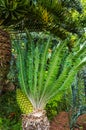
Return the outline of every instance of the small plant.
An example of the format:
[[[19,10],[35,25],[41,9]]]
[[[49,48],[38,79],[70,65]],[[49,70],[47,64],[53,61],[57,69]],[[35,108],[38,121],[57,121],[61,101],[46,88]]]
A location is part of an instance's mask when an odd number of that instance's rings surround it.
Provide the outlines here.
[[[53,51],[52,49],[51,58],[50,56],[49,61],[47,64],[48,58],[49,51],[48,53],[48,51],[51,47],[51,43],[52,39],[50,38],[47,40],[39,39],[35,44],[33,38],[27,30],[27,43],[25,43],[23,47],[22,47],[20,43],[14,43],[16,44],[17,54],[17,66],[19,74],[18,76],[19,78],[20,85],[22,90],[26,95],[28,99],[32,104],[33,108],[33,112],[23,118],[23,122],[22,127],[23,125],[23,130],[27,129],[32,130],[32,129],[35,130],[35,129],[39,130],[49,130],[49,122],[45,114],[45,110],[44,109],[46,105],[49,101],[51,99],[55,96],[57,95],[60,97],[62,97],[63,93],[69,88],[72,83],[74,79],[75,75],[76,75],[80,68],[86,64],[86,57],[85,59],[86,51],[86,44],[84,41],[83,44],[80,39],[76,42],[76,44],[74,48],[73,48],[71,52],[69,52],[67,45],[69,42],[68,38],[64,41],[60,41],[57,45]],[[67,51],[68,53],[68,55],[64,57],[64,56]],[[82,43],[82,47],[80,47],[80,44]],[[64,63],[62,64],[62,62],[64,59]],[[62,66],[62,68],[61,69],[61,64]]]

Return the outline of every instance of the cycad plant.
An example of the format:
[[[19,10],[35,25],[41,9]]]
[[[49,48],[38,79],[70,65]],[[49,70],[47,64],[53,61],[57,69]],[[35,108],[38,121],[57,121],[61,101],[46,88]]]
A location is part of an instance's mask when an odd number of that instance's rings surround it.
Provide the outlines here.
[[[84,24],[85,22],[83,14],[82,15],[80,14],[82,11],[83,10],[81,0],[60,0],[22,0],[0,0],[0,25],[7,27],[9,27],[9,26],[17,29],[18,30],[24,29],[25,27],[32,31],[42,31],[46,30],[49,31],[62,39],[65,39],[68,35],[72,33],[75,34],[82,35],[84,32],[83,28],[85,27]],[[81,20],[79,19],[80,17],[81,16]]]
[[[67,38],[65,41],[60,41],[54,49],[52,49],[52,50],[50,58],[49,55],[52,43],[52,39],[51,38],[45,39],[44,40],[39,38],[40,39],[36,42],[34,42],[34,40],[28,31],[27,32],[27,43],[26,43],[23,45],[17,42],[18,43],[15,42],[16,47],[17,51],[17,67],[19,74],[20,75],[18,75],[21,88],[27,97],[29,102],[31,102],[30,107],[29,109],[29,107],[27,107],[28,111],[28,115],[24,115],[23,120],[22,127],[23,125],[23,130],[49,130],[49,122],[46,116],[46,113],[44,109],[49,100],[53,98],[53,97],[57,95],[60,96],[68,89],[73,81],[74,78],[77,73],[77,72],[82,66],[86,64],[86,56],[85,58],[86,52],[86,43],[84,42],[82,43],[80,39],[77,41],[75,46],[70,53],[66,45],[70,42],[69,41]],[[31,107],[32,112],[30,111],[29,111],[29,110]],[[31,103],[33,107],[33,109],[32,110]],[[22,100],[24,101],[22,95]],[[25,105],[28,106],[28,103]],[[64,64],[63,62],[64,59]],[[17,93],[18,95],[18,90]]]

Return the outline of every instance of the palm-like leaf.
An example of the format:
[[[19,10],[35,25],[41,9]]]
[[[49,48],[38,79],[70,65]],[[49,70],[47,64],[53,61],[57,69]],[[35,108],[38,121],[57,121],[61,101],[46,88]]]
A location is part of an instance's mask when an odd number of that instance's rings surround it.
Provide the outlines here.
[[[18,58],[17,62],[19,73],[19,79],[22,90],[26,93],[27,96],[30,100],[35,108],[43,108],[50,99],[58,93],[60,97],[64,91],[68,89],[72,83],[74,78],[74,77],[79,69],[84,65],[86,64],[86,58],[84,58],[86,55],[86,44],[84,43],[82,48],[80,49],[78,40],[77,43],[78,43],[72,52],[69,53],[64,60],[64,62],[63,67],[61,72],[59,71],[61,68],[61,64],[65,54],[68,49],[66,44],[68,44],[68,39],[58,44],[55,49],[51,56],[49,64],[47,64],[47,60],[48,50],[50,48],[50,44],[52,40],[50,38],[47,42],[42,39],[37,42],[35,46],[35,44],[29,33],[26,34],[28,34],[27,37],[28,41],[24,48],[21,51],[21,48],[19,44],[17,42]],[[47,75],[46,73],[47,70]],[[26,57],[25,55],[26,53]],[[75,51],[76,50],[78,51]]]
[[[44,0],[24,0],[18,1],[14,0],[10,1],[11,0],[0,0],[0,24],[9,27],[11,24],[13,28],[20,29],[20,30],[25,28],[26,27],[32,31],[33,30],[39,31],[47,30],[56,35],[62,39],[64,39],[71,33],[69,32],[80,34],[81,30],[81,26],[82,26],[78,17],[80,16],[78,15],[76,19],[73,19],[72,16],[73,11],[71,10],[70,12],[70,6],[67,6],[70,4],[71,6],[71,8],[73,8],[72,4],[71,3],[73,3],[74,7],[75,10],[79,10],[77,9],[80,5],[81,7],[80,1],[78,0],[80,2],[76,2],[76,0],[73,0],[73,2],[69,1],[64,2],[66,3],[65,5],[63,0],[53,0],[55,1],[46,0],[48,1]],[[78,4],[79,6],[76,5]]]

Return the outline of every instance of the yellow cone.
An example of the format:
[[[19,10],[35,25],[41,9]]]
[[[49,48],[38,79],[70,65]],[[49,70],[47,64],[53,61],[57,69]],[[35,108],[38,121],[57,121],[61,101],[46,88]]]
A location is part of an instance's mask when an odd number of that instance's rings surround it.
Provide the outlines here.
[[[33,107],[30,101],[23,92],[19,89],[17,89],[16,92],[16,99],[18,104],[20,108],[24,115],[25,114],[29,114],[33,111]]]

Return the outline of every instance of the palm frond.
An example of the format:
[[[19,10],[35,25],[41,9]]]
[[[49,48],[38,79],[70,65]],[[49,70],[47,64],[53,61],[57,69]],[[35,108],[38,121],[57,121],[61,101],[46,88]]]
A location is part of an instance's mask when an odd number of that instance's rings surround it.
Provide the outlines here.
[[[86,55],[86,47],[85,43],[83,43],[83,47],[81,49],[79,46],[81,41],[77,41],[77,44],[73,50],[74,51],[68,52],[68,48],[67,45],[69,41],[68,39],[64,41],[59,42],[53,52],[53,49],[49,61],[49,63],[47,63],[48,57],[47,59],[48,53],[48,49],[50,49],[50,46],[52,42],[52,40],[51,38],[47,40],[46,41],[40,38],[39,39],[36,44],[34,41],[34,40],[28,31],[27,32],[27,42],[24,49],[23,47],[22,51],[20,45],[21,44],[17,44],[18,54],[18,58],[17,60],[19,64],[18,63],[19,76],[20,84],[22,89],[30,99],[31,103],[33,104],[34,108],[43,108],[50,99],[56,95],[59,94],[60,97],[63,93],[65,91],[69,88],[72,83],[75,76],[79,69],[86,64],[86,58],[84,58]],[[66,53],[66,57],[65,55]],[[47,75],[46,73],[47,71]]]
[[[38,84],[39,96],[41,96],[43,90],[41,90],[41,86],[43,86],[44,85],[45,75],[46,68],[47,60],[48,51],[50,43],[50,39],[49,37],[47,44],[45,41],[44,46],[42,49],[43,49],[43,53],[41,54],[40,61],[40,68],[39,72],[38,76],[39,74],[38,79]]]
[[[31,100],[32,98],[33,97],[29,94],[32,93],[33,93],[33,83],[34,77],[33,79],[34,75],[34,64],[33,66],[34,60],[33,62],[34,58],[33,59],[34,55],[34,46],[31,34],[26,30],[27,34],[27,40],[28,38],[27,47],[29,48],[26,48],[27,50],[26,54],[27,52],[26,57],[26,65],[27,71],[26,69],[27,73],[26,72],[27,76],[27,80],[28,86],[25,87],[27,87],[28,95],[30,95],[31,96]],[[29,87],[29,91],[28,89]]]
[[[34,94],[34,99],[37,92],[38,94],[38,78],[39,66],[39,62],[40,60],[39,55],[39,51],[38,46],[37,46],[34,51],[34,73],[33,71],[34,75],[34,82],[33,80],[34,84],[33,86]],[[36,100],[35,98],[36,102],[38,101],[38,97],[36,95]]]
[[[42,101],[44,97],[44,100],[48,101],[50,99],[56,94],[54,93],[58,93],[60,92],[62,96],[62,92],[61,91],[66,89],[71,85],[76,74],[79,70],[80,68],[86,64],[86,58],[82,58],[84,57],[81,58],[82,55],[85,56],[86,56],[86,46],[85,42],[82,48],[82,50],[77,51],[75,55],[71,53],[68,55],[65,61],[62,72],[58,78],[58,80],[57,78],[53,84],[51,84],[51,88],[52,88],[51,90],[47,89],[48,90],[44,93],[48,93],[49,94],[45,94],[43,98],[42,96]]]
[[[59,44],[54,52],[53,56],[52,56],[49,66],[48,73],[46,79],[48,80],[46,80],[43,88],[44,88],[41,98],[42,100],[43,98],[43,97],[45,94],[47,90],[47,86],[50,86],[56,78],[57,73],[58,74],[61,63],[63,57],[65,45],[67,44],[67,41],[65,41],[64,44],[62,43]],[[40,101],[41,103],[41,100]]]
[[[65,82],[60,82],[60,84],[57,82],[56,82],[51,86],[55,89],[51,89],[53,90],[49,92],[47,96],[44,97],[45,102],[47,103],[49,99],[50,100],[51,99],[56,95],[62,96],[65,90],[66,92],[68,90],[68,86],[69,88],[72,83],[74,79],[76,74],[80,69],[82,67],[86,64],[86,60],[83,62],[82,62],[77,66],[72,69],[71,70],[68,74],[65,80],[63,81]],[[57,81],[58,81],[58,80],[57,79]]]
[[[25,64],[24,57],[23,53],[24,55],[24,50],[21,50],[20,44],[18,40],[17,42],[15,42],[16,47],[17,51],[17,55],[18,53],[17,58],[17,65],[19,72],[19,77],[18,75],[20,83],[22,89],[26,94],[28,96],[26,89],[26,78],[24,78],[26,74],[25,69]]]

